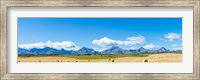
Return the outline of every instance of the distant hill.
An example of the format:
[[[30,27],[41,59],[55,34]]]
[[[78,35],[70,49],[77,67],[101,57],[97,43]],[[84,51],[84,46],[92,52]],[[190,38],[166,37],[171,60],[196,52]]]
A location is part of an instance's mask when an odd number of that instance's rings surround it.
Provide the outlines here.
[[[99,54],[100,52],[94,50],[89,48],[83,47],[75,53],[80,54]]]
[[[142,47],[138,49],[136,53],[147,53],[148,51],[148,50]]]
[[[161,47],[160,49],[156,50],[152,50],[146,49],[142,47],[138,49],[131,49],[129,50],[123,49],[117,46],[114,46],[101,52],[96,51],[90,48],[84,47],[83,47],[80,49],[76,51],[72,50],[68,50],[60,49],[60,50],[48,47],[42,48],[38,49],[40,48],[33,48],[29,50],[21,48],[18,48],[18,54],[119,54],[134,53],[132,54],[136,53],[138,54],[149,53],[158,53],[173,52],[182,52],[182,50],[171,51],[166,49],[167,48]]]
[[[159,52],[169,52],[169,50],[165,49],[167,48],[162,47],[156,51]]]
[[[21,54],[73,54],[77,52],[72,50],[67,51],[69,50],[65,50],[63,49],[59,50],[52,48],[48,47],[44,47],[46,48],[37,49],[39,48],[33,48],[29,50],[24,49],[20,48],[18,48],[18,53]]]
[[[105,54],[112,54],[125,53],[127,51],[117,46],[114,46],[109,49],[104,50],[102,53]]]

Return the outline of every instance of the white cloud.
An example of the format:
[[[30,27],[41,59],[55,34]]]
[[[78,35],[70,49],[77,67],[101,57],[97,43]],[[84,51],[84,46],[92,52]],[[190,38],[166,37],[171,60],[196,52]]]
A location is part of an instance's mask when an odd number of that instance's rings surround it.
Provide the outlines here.
[[[146,49],[159,49],[160,47],[160,46],[152,44],[148,44],[143,47]]]
[[[176,33],[169,33],[165,35],[165,38],[169,41],[174,41],[176,39],[180,39],[181,37],[182,36]]]
[[[48,47],[56,49],[60,49],[71,50],[79,49],[80,48],[73,43],[74,42],[69,41],[55,42],[53,42],[49,40],[50,41],[44,42],[42,42],[30,44],[19,44],[18,46],[21,48],[27,49],[38,48],[43,48]]]
[[[133,46],[134,47],[126,48],[127,50],[132,49],[139,49],[141,47],[137,47]]]
[[[92,43],[97,45],[100,46],[104,47],[109,46],[116,46],[114,45],[121,46],[126,46],[139,44],[143,44],[145,42],[145,38],[141,35],[137,35],[139,36],[134,37],[136,36],[130,37],[128,37],[127,40],[123,41],[110,39],[111,38],[104,37],[98,40],[93,40]]]
[[[179,46],[176,44],[171,45],[174,47]]]
[[[182,48],[181,47],[177,47],[172,49],[174,51],[178,50],[182,50]]]
[[[109,47],[97,48],[96,49],[95,47],[91,49],[95,49],[93,50],[101,52],[109,48],[111,47]]]

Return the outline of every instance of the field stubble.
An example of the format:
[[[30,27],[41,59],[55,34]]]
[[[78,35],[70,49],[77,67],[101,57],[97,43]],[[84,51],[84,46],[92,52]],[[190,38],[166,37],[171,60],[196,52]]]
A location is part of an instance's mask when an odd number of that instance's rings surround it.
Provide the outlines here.
[[[38,56],[22,57],[18,57],[18,62],[143,62],[144,59],[148,60],[148,62],[182,62],[182,54],[176,53],[160,53],[158,54],[148,54],[148,56],[145,55],[141,56],[137,56],[121,55],[93,55],[77,56],[70,56],[68,55],[64,56],[60,55],[48,56],[44,56],[36,57]]]

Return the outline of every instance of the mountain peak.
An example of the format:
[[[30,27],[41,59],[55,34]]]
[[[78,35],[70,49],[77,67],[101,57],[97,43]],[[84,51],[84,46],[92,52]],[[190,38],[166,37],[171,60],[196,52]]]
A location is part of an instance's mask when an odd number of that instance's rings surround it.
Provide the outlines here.
[[[132,53],[149,53],[160,52],[162,53],[167,52],[171,52],[164,47],[158,48],[160,49],[152,50],[146,49],[143,47],[138,48],[140,49],[131,50],[131,49],[129,50],[123,49],[117,46],[112,46],[112,47],[100,52],[96,51],[95,50],[91,48],[83,47],[81,49],[77,50],[73,51],[75,50],[71,50],[57,49],[49,47],[39,48],[33,48],[29,50],[18,47],[18,53],[21,54],[117,54]],[[182,50],[178,50],[176,51],[172,51],[175,52],[182,52]]]
[[[77,53],[82,54],[93,54],[98,53],[98,52],[92,49],[85,47],[83,47],[77,51],[79,52]]]
[[[143,47],[142,47],[138,49],[138,52],[142,53],[146,53],[148,50]]]
[[[90,48],[84,47],[80,48],[83,49],[88,49]]]
[[[121,48],[117,46],[113,46],[109,49],[121,49]]]
[[[138,48],[141,49],[146,49],[144,47],[140,47],[142,48]]]
[[[93,51],[93,49],[85,47],[83,47],[77,51],[84,50],[88,50]]]
[[[53,48],[47,47],[42,48],[45,49],[51,49]]]
[[[164,47],[159,48],[162,49],[166,50],[166,48]]]
[[[113,54],[120,53],[124,53],[126,51],[121,48],[117,46],[112,46],[112,47],[103,51],[103,53],[108,53]]]
[[[168,51],[165,47],[161,47],[158,51],[159,52],[167,52]]]

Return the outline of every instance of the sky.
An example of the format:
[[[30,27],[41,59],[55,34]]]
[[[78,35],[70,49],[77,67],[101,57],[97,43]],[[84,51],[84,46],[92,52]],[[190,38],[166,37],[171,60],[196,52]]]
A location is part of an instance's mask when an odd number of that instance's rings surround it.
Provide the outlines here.
[[[136,49],[142,47],[149,49],[159,49],[160,47],[164,47],[170,50],[176,50],[182,48],[182,18],[28,18],[18,17],[18,47],[27,49],[36,48],[40,48],[49,47],[57,49],[73,50],[77,50],[82,47],[86,47],[101,51],[105,49],[109,48],[113,46],[118,46],[125,49]]]

